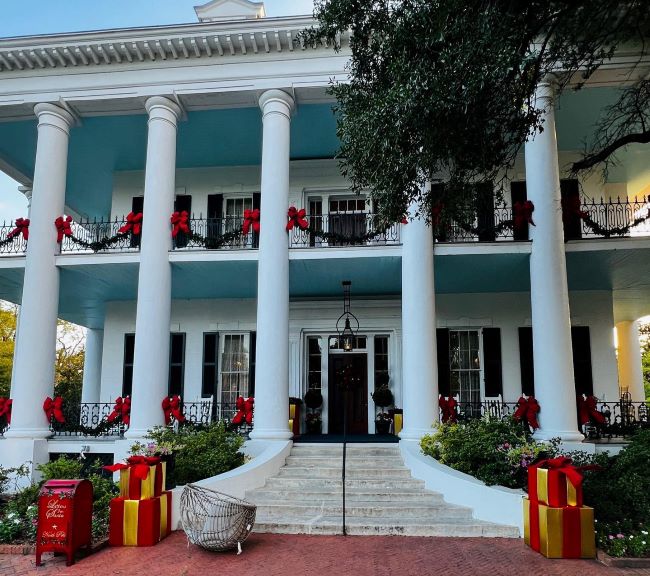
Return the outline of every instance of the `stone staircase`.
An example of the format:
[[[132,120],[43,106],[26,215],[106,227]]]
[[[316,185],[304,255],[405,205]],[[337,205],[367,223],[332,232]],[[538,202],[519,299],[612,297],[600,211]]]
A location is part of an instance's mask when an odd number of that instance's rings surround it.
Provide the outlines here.
[[[488,523],[473,519],[471,509],[446,503],[441,494],[426,490],[423,481],[412,478],[409,470],[405,467],[397,445],[348,445],[346,473],[346,519],[347,533],[353,535],[381,535],[485,537],[519,537],[518,528]],[[269,478],[263,487],[247,492],[246,499],[258,505],[255,531],[294,534],[342,534],[342,444],[298,444],[293,446],[290,456],[277,475]]]

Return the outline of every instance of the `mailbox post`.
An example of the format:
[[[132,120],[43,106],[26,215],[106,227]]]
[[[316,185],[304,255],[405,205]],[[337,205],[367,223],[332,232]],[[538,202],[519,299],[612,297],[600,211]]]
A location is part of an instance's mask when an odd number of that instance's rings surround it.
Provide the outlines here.
[[[51,480],[46,482],[40,490],[38,504],[38,517],[36,547],[36,565],[41,566],[41,556],[43,552],[56,552],[65,553],[68,567],[74,562],[74,554],[82,545],[90,548],[91,540],[93,497],[93,488],[91,482],[87,480]]]

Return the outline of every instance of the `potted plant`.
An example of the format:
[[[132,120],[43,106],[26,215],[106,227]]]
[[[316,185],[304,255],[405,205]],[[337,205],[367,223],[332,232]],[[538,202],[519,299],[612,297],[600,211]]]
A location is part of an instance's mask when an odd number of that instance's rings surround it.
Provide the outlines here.
[[[306,416],[306,425],[308,433],[317,434],[321,433],[322,422],[320,408],[323,402],[323,398],[319,389],[311,388],[306,392],[304,399],[309,412]]]
[[[322,424],[321,415],[320,411],[313,411],[308,413],[306,417],[306,422],[307,432],[310,434],[320,434],[322,430]]]
[[[391,415],[381,409],[394,405],[394,396],[387,384],[379,386],[371,395],[376,407],[381,408],[375,419],[375,428],[377,434],[388,434],[392,420]]]

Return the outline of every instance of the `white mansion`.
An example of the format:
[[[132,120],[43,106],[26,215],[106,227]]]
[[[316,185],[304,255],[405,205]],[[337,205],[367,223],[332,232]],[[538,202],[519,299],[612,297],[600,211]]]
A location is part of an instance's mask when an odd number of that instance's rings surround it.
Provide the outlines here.
[[[370,393],[387,382],[403,415],[402,441],[418,439],[439,419],[438,394],[457,397],[461,410],[482,412],[489,401],[507,407],[526,393],[539,401],[539,437],[583,441],[576,415],[577,396],[593,396],[613,406],[624,392],[633,405],[644,401],[636,320],[650,313],[650,221],[641,222],[650,209],[650,149],[640,146],[624,152],[604,183],[596,175],[579,186],[565,174],[598,117],[626,77],[628,58],[615,59],[578,92],[565,94],[546,109],[545,130],[526,144],[504,205],[490,201],[476,211],[475,227],[446,226],[439,235],[421,220],[378,228],[369,197],[351,195],[334,159],[338,146],[329,81],[345,79],[348,37],[339,37],[340,48],[301,45],[298,34],[313,23],[311,17],[265,18],[263,4],[241,0],[214,0],[196,9],[199,22],[182,25],[2,39],[0,43],[0,169],[21,183],[30,201],[28,243],[13,223],[1,230],[0,298],[21,304],[11,395],[13,402],[11,424],[0,439],[0,465],[45,461],[50,453],[89,451],[123,455],[121,434],[91,437],[64,434],[45,415],[42,402],[53,395],[57,317],[88,327],[82,406],[97,422],[113,410],[116,399],[130,397],[130,425],[123,434],[131,441],[165,420],[160,401],[169,394],[181,394],[188,414],[209,404],[213,417],[230,416],[237,396],[256,397],[252,441],[289,441],[289,396],[302,398],[310,387],[322,391],[322,431],[326,434],[374,434],[376,410]],[[345,351],[335,325],[343,307],[341,283],[351,281],[351,309],[360,323],[350,351]],[[498,227],[513,216],[515,203],[532,200],[534,226]],[[286,230],[291,206],[306,210],[305,226]],[[343,420],[342,371],[356,383]],[[539,86],[539,102],[551,102],[552,84]]]

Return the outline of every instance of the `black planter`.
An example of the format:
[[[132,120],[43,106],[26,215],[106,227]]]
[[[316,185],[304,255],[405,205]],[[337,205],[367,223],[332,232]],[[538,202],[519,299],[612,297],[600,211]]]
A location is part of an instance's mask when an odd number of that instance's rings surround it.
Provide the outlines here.
[[[389,420],[376,420],[375,423],[376,434],[387,434],[389,433],[391,421]]]

